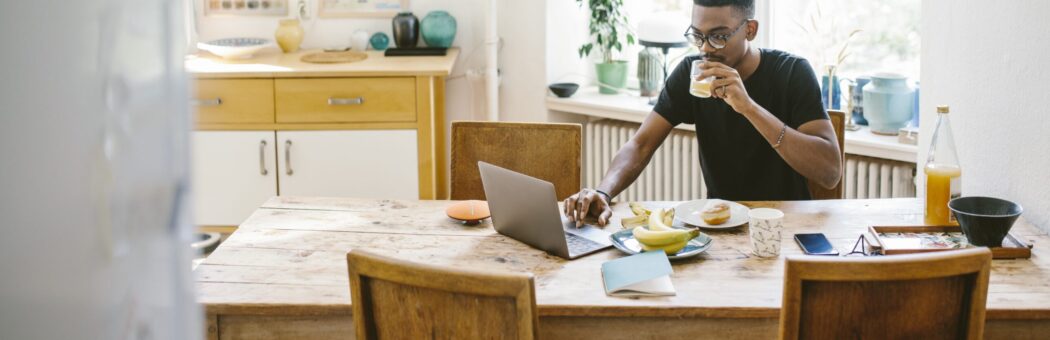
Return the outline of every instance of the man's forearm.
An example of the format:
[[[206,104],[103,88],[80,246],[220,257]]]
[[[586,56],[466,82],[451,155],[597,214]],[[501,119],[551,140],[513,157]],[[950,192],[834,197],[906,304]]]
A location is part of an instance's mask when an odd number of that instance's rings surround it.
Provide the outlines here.
[[[779,139],[780,144],[776,150],[786,163],[805,177],[825,187],[833,187],[839,180],[841,169],[841,162],[838,150],[836,146],[837,142],[820,136],[809,135],[789,127],[785,128],[785,123],[760,106],[756,104],[750,112],[741,113],[751,122],[770,145],[776,145]],[[784,128],[784,137],[779,136]],[[833,134],[829,138],[836,138]]]
[[[603,191],[614,197],[624,190],[629,184],[634,182],[649,162],[654,152],[651,150],[643,150],[643,146],[639,145],[632,140],[624,145],[617,153],[612,162],[608,171],[598,187],[598,189]]]

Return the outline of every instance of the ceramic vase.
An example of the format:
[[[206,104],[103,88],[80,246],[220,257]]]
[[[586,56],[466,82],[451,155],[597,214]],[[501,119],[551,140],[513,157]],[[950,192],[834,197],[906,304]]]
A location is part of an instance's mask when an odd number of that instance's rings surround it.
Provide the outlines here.
[[[288,53],[296,52],[299,48],[304,36],[304,31],[298,19],[288,19],[280,21],[275,33],[275,39],[283,52]]]
[[[596,71],[599,84],[599,93],[604,94],[616,94],[626,86],[627,72],[627,61],[616,60],[608,63],[600,63],[596,64]]]
[[[375,50],[383,51],[389,47],[390,39],[385,33],[381,32],[377,32],[372,35],[370,39],[369,39],[371,47]]]
[[[419,37],[419,20],[410,12],[401,12],[392,19],[392,29],[394,41],[398,48],[413,48],[417,45]]]
[[[351,36],[351,46],[352,50],[357,51],[363,52],[367,50],[369,43],[370,37],[369,32],[362,30],[356,30]]]
[[[869,83],[871,79],[868,77],[858,77],[854,80],[856,85],[851,93],[854,107],[851,113],[853,122],[854,124],[867,126],[869,124],[863,114],[863,87]]]
[[[835,73],[835,66],[825,66],[825,73],[822,77],[821,82],[821,97],[824,109],[832,109],[836,110],[840,109],[840,101],[841,91],[838,79]],[[828,92],[830,88],[831,94],[830,99]],[[829,99],[831,103],[829,104]]]
[[[871,131],[878,134],[897,135],[899,129],[905,127],[912,117],[914,89],[908,86],[906,77],[902,75],[889,73],[880,73],[871,77],[872,81],[863,88],[864,116],[868,121]]]
[[[652,97],[658,95],[662,87],[663,73],[661,55],[651,48],[643,48],[639,53],[637,77],[639,81],[640,95],[646,97]]]
[[[423,19],[420,26],[422,37],[427,46],[432,47],[440,47],[447,48],[451,46],[456,34],[457,28],[457,24],[455,18],[451,16],[447,11],[430,11]]]

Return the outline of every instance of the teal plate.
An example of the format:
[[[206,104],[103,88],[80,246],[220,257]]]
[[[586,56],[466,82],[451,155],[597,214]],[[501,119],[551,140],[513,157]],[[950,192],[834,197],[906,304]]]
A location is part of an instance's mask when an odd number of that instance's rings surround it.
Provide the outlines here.
[[[701,232],[698,236],[689,241],[688,245],[673,255],[667,257],[672,260],[686,258],[698,255],[710,248],[713,242],[712,238],[706,234]],[[632,231],[628,229],[616,232],[610,235],[610,240],[615,247],[620,250],[631,255],[640,253],[642,250],[640,245],[633,235]]]

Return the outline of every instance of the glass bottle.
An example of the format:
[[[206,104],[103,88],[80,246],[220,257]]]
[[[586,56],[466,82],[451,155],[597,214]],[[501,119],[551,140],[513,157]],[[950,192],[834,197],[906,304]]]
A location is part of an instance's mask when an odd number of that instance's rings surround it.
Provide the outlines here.
[[[925,224],[930,225],[957,225],[955,218],[948,208],[947,204],[950,200],[961,196],[961,169],[954,143],[954,139],[949,120],[949,106],[943,105],[937,107],[938,117],[924,170],[926,177]]]

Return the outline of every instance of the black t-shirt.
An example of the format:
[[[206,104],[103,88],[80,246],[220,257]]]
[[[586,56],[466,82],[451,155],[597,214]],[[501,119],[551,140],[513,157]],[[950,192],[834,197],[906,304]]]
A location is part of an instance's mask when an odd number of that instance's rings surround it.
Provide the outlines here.
[[[722,99],[694,97],[689,92],[691,63],[700,56],[690,56],[681,62],[670,74],[654,110],[673,125],[694,123],[697,134],[700,160],[709,197],[731,200],[805,200],[810,198],[806,179],[786,163],[743,115],[735,112]],[[819,86],[812,68],[805,59],[782,51],[761,48],[759,67],[743,84],[752,99],[794,130],[808,121],[829,118],[821,103]]]

